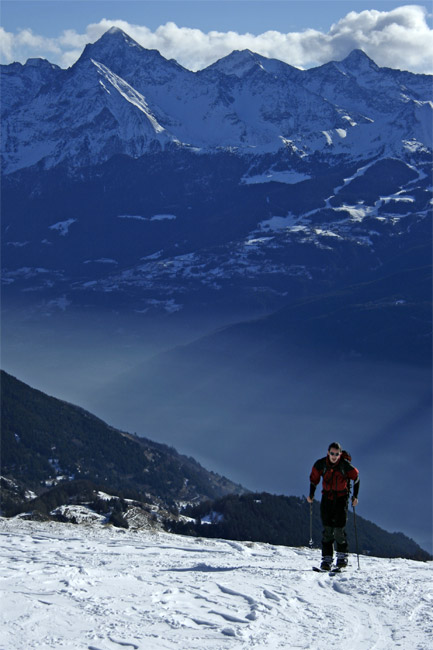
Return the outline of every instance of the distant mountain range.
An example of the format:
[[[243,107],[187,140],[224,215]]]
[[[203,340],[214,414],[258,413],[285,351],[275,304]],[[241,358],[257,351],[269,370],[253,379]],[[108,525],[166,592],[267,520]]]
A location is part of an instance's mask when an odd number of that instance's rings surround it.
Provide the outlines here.
[[[119,28],[112,28],[95,43],[87,46],[77,63],[66,71],[39,59],[29,60],[26,65],[12,64],[4,68],[2,108],[5,117],[4,172],[9,173],[38,164],[47,170],[63,162],[75,169],[108,161],[115,153],[134,157],[168,148],[192,149],[198,152],[229,149],[254,155],[288,150],[298,162],[320,152],[353,160],[407,156],[427,149],[431,122],[431,82],[430,77],[379,67],[360,50],[353,51],[343,62],[332,62],[318,68],[304,71],[248,51],[236,51],[205,69],[194,73],[152,51],[142,48]],[[309,175],[294,167],[294,181]],[[251,182],[255,175],[251,172],[243,181]]]
[[[190,314],[207,308],[231,320],[267,313],[294,300],[378,273],[403,250],[414,252],[405,264],[416,265],[429,249],[432,90],[431,77],[379,67],[359,49],[345,59],[305,71],[249,51],[235,52],[195,74],[154,51],[145,50],[119,29],[111,28],[99,41],[86,47],[78,62],[66,71],[39,58],[2,67],[3,274],[5,299],[39,306],[43,313],[67,310],[90,303],[149,314],[153,312]]]
[[[291,545],[305,545],[308,533],[307,502],[296,498],[279,497],[268,494],[255,495],[229,480],[202,468],[194,459],[181,456],[172,448],[114,429],[83,409],[48,396],[1,371],[2,424],[1,429],[2,464],[1,515],[8,516],[20,515],[29,518],[42,518],[79,523],[102,523],[105,515],[107,523],[123,527],[148,527],[150,521],[181,533],[232,539],[244,539]],[[429,555],[401,533],[392,535],[360,517],[360,541],[365,552],[388,557],[400,556],[423,560],[429,559]],[[319,510],[315,505],[314,529],[316,540],[320,535]],[[201,522],[216,509],[220,516],[209,519],[210,526]],[[189,518],[179,514],[179,508],[187,505]]]

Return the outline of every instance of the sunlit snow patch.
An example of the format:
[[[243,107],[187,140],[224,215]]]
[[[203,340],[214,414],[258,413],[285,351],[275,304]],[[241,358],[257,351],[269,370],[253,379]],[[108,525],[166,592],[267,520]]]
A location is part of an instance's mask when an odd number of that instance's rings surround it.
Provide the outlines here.
[[[20,242],[16,241],[17,242],[7,242],[6,246],[12,246],[18,248],[24,247],[28,245],[29,243],[29,241]]]
[[[150,220],[153,221],[173,220],[176,219],[176,215],[168,214],[159,214],[152,216]]]
[[[60,516],[65,520],[77,524],[93,524],[97,522],[101,524],[106,522],[106,516],[99,514],[87,507],[79,505],[62,505],[52,510],[50,514]]]
[[[269,241],[273,239],[273,237],[259,237],[257,238],[252,238],[245,241],[245,245],[248,246],[256,246],[262,244],[268,243]]]
[[[115,74],[103,64],[92,59],[92,63],[97,67],[100,73],[119,93],[123,98],[142,112],[148,119],[155,133],[163,133],[165,130],[158,122],[151,112],[147,103],[143,95],[137,91],[124,80]],[[104,87],[108,92],[108,90],[104,83]]]
[[[138,215],[119,215],[118,218],[123,219],[129,219],[141,221],[154,221],[173,220],[177,218],[176,215],[170,214],[157,214],[150,217],[145,217]]]
[[[278,216],[274,216],[267,220],[260,222],[259,226],[261,230],[267,230],[276,231],[293,228],[300,219],[294,215],[290,214],[284,217]]]
[[[46,269],[42,267],[22,267],[12,271],[8,271],[3,274],[3,280],[27,279],[31,279],[38,276],[40,274],[47,274],[51,273],[50,270]]]
[[[334,237],[342,239],[341,235],[338,234],[329,230],[325,230],[318,228],[317,227],[314,231],[317,235],[330,237]]]
[[[213,511],[201,518],[201,523],[204,524],[214,524],[221,523],[224,519],[224,515],[220,513]]]
[[[350,216],[353,221],[362,222],[364,218],[370,216],[377,215],[377,210],[376,206],[367,206],[363,204],[360,204],[355,206],[345,205],[338,207],[333,208],[336,213],[341,211],[348,212]]]
[[[136,215],[119,215],[118,218],[121,219],[130,219],[142,221],[148,221],[148,218],[142,216]]]
[[[349,115],[343,115],[342,118],[343,119],[345,120],[353,127],[357,125],[357,121],[356,123]]]
[[[429,153],[429,149],[420,142],[415,139],[415,138],[410,139],[412,140],[403,140],[402,142],[405,149],[411,153]]]
[[[78,220],[75,219],[69,219],[64,221],[58,222],[50,226],[49,227],[50,230],[57,230],[61,236],[65,236],[68,234],[70,226]]]

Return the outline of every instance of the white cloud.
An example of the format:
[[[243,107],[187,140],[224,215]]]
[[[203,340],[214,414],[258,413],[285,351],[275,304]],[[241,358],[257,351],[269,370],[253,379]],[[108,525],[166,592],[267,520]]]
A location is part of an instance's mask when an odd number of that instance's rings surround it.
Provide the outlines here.
[[[24,62],[27,58],[38,57],[46,57],[55,62],[62,53],[62,48],[57,39],[49,38],[34,34],[31,29],[22,29],[15,35],[0,27],[0,51],[2,62],[8,62],[17,61]]]
[[[0,53],[3,60],[10,62],[13,60],[14,42],[14,38],[12,34],[7,32],[0,26]]]
[[[210,31],[206,33],[198,29],[179,27],[172,21],[160,26],[154,31],[143,25],[135,25],[122,20],[103,19],[98,23],[90,24],[82,35],[72,30],[66,30],[57,38],[49,39],[33,34],[31,30],[22,30],[15,35],[1,30],[2,56],[6,62],[17,60],[24,62],[28,56],[43,56],[63,67],[68,67],[76,61],[86,44],[95,41],[112,26],[120,27],[145,48],[159,50],[164,57],[175,59],[184,66],[193,70],[201,69],[235,50],[249,49],[268,57],[280,59],[292,65],[305,68],[343,58],[356,48],[362,49],[379,65],[421,72],[433,72],[433,34],[426,21],[427,15],[424,7],[416,5],[406,5],[389,11],[367,10],[359,13],[352,11],[332,26],[328,32],[310,29],[300,32],[283,33],[278,31],[268,31],[258,35],[246,33]]]
[[[360,13],[352,12],[331,27],[329,34],[334,52],[343,56],[347,54],[347,49],[361,48],[380,65],[420,71],[432,72],[433,64],[433,34],[426,21],[426,10],[422,7],[414,5],[407,5],[387,12],[374,10],[364,11]]]

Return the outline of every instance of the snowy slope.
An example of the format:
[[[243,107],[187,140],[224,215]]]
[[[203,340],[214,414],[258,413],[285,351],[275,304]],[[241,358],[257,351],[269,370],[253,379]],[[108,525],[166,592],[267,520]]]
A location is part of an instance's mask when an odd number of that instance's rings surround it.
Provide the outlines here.
[[[357,570],[355,556],[347,573],[333,577],[314,573],[311,568],[319,559],[317,550],[185,537],[161,533],[131,532],[110,528],[29,522],[1,519],[0,573],[2,586],[1,647],[10,650],[32,649],[109,650],[128,648],[139,650],[251,650],[350,648],[354,650],[428,650],[433,644],[433,587],[431,583],[431,563],[361,557],[361,571]]]
[[[44,85],[49,84],[54,84],[59,76],[62,74],[62,70],[57,66],[43,59],[34,58],[27,61],[25,65],[18,63],[14,63],[8,66],[3,66],[2,71],[1,105],[0,107],[2,116],[7,116],[15,107],[29,102],[36,96]]]

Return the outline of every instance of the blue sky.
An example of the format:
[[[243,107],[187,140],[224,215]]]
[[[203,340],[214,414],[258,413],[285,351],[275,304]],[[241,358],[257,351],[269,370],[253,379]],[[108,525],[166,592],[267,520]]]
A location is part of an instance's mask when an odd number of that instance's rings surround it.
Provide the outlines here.
[[[153,47],[169,58],[174,58],[187,67],[194,69],[206,66],[235,49],[250,49],[301,67],[309,67],[346,56],[352,48],[360,47],[379,64],[422,72],[431,72],[433,68],[432,2],[405,3],[388,0],[373,0],[369,2],[353,0],[75,0],[1,0],[1,61],[6,64],[16,60],[23,62],[30,57],[43,57],[64,67],[72,66],[86,43],[94,41],[114,23],[121,27],[145,47]]]

